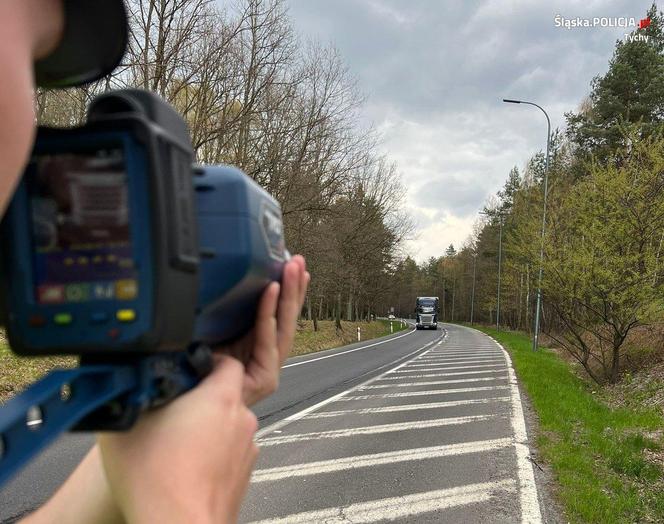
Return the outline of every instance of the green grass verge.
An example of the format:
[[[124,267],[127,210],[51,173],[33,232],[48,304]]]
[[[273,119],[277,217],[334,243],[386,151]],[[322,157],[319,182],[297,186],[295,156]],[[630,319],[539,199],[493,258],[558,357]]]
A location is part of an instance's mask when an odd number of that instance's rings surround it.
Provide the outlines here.
[[[559,485],[557,493],[572,522],[610,523],[637,522],[664,522],[664,491],[663,472],[657,457],[661,458],[663,418],[655,409],[624,408],[612,409],[600,400],[598,387],[579,378],[565,361],[548,349],[532,352],[530,339],[523,334],[480,327],[479,329],[494,337],[510,352],[518,378],[539,418],[539,430],[536,440],[540,453],[552,468]]]
[[[77,361],[72,357],[42,357],[38,358],[24,357],[20,357],[11,352],[7,344],[2,337],[2,333],[0,330],[0,402],[6,401],[13,396],[23,390],[26,386],[40,378],[48,372],[57,367],[71,367],[75,365]]]

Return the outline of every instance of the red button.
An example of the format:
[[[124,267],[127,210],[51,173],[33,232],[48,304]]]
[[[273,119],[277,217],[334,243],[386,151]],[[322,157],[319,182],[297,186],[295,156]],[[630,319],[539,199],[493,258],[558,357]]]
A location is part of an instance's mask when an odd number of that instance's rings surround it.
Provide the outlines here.
[[[120,330],[116,328],[112,328],[114,329],[110,329],[107,333],[108,338],[113,339],[117,339],[120,334]]]
[[[28,320],[29,325],[32,327],[41,327],[45,325],[46,323],[46,318],[40,315],[31,315]]]

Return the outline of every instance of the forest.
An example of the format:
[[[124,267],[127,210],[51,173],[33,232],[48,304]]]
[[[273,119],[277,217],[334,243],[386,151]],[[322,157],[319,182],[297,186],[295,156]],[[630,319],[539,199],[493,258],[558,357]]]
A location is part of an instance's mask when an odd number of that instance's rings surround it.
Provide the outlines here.
[[[636,30],[649,38],[617,40],[607,72],[592,79],[589,96],[580,102],[578,109],[566,113],[566,126],[551,133],[545,237],[543,243],[542,330],[553,344],[567,352],[597,382],[617,383],[633,337],[647,329],[651,349],[656,349],[664,341],[657,328],[664,319],[662,248],[664,236],[664,46],[662,13],[653,4],[648,13],[650,27]],[[488,200],[477,221],[472,235],[457,249],[451,244],[443,255],[420,264],[409,258],[399,261],[390,276],[390,291],[381,306],[395,308],[399,315],[410,315],[413,297],[421,293],[441,296],[441,317],[447,321],[491,324],[500,328],[532,332],[538,284],[545,175],[545,152],[539,151],[523,167],[516,166],[508,173],[504,187]]]
[[[105,90],[132,87],[154,90],[175,106],[187,121],[199,163],[237,165],[282,203],[288,249],[305,255],[313,278],[302,315],[317,329],[317,320],[356,321],[383,315],[411,316],[417,294],[441,297],[441,320],[489,324],[532,333],[542,248],[542,331],[558,346],[566,350],[598,382],[617,382],[632,333],[662,321],[662,244],[664,240],[664,19],[653,4],[646,16],[652,21],[648,28],[634,30],[649,38],[618,40],[606,73],[593,78],[588,97],[567,113],[565,128],[552,132],[548,173],[543,150],[506,174],[505,186],[487,201],[467,242],[419,264],[405,251],[406,241],[413,238],[414,224],[404,210],[405,191],[397,167],[382,153],[380,137],[372,128],[361,127],[359,115],[365,98],[336,48],[302,38],[294,32],[283,0],[243,0],[228,8],[208,0],[130,0],[131,31],[129,50],[121,67],[100,82],[81,88],[36,93],[39,123],[65,127],[81,123],[89,100]],[[541,234],[545,177],[548,185],[544,243]]]

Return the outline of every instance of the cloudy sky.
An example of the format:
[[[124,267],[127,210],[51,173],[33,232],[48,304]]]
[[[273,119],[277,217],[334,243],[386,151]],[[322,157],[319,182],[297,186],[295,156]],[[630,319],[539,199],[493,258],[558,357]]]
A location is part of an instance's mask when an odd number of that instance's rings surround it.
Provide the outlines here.
[[[417,237],[408,248],[417,261],[440,255],[451,242],[458,248],[468,236],[487,197],[501,188],[512,165],[523,167],[530,156],[546,146],[546,120],[535,107],[501,103],[502,97],[535,101],[548,111],[554,128],[564,125],[564,112],[577,109],[595,75],[605,72],[616,40],[632,29],[618,27],[564,28],[554,25],[556,15],[565,19],[605,17],[643,18],[652,0],[579,0],[559,1],[523,0],[287,0],[293,25],[300,35],[334,45],[341,53],[367,98],[363,116],[382,133],[384,153],[398,164],[407,192],[407,207],[417,224]]]

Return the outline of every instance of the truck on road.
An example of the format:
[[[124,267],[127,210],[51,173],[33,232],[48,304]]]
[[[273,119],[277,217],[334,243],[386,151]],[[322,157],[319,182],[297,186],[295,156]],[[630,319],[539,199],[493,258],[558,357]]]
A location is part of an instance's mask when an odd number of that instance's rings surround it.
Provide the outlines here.
[[[437,329],[437,316],[439,308],[439,297],[417,297],[416,300],[415,312],[416,316],[416,329]]]

